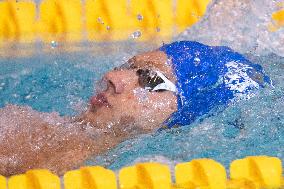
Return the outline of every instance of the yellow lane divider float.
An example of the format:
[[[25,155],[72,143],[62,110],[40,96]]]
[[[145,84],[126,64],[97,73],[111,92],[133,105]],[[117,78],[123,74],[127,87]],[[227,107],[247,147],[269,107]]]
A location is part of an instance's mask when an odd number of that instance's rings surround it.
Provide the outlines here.
[[[180,163],[175,166],[175,183],[172,182],[173,177],[171,175],[170,168],[166,165],[155,163],[139,163],[133,166],[122,168],[117,175],[112,171],[99,166],[87,167],[83,167],[78,170],[69,171],[64,174],[61,183],[59,177],[46,170],[32,170],[28,171],[24,174],[12,176],[6,180],[5,177],[0,176],[0,189],[77,189],[279,189],[283,187],[282,166],[280,159],[274,157],[262,156],[253,156],[233,161],[230,166],[230,179],[227,180],[226,170],[221,164],[211,159],[196,159],[186,163]]]
[[[13,176],[9,179],[8,184],[8,188],[11,189],[60,189],[60,181],[59,177],[53,174],[47,170],[29,170],[31,171],[27,171],[26,174],[19,175]]]
[[[275,31],[284,26],[284,10],[280,10],[280,11],[273,13],[272,16],[274,22],[271,26],[272,31]]]
[[[171,38],[175,32],[180,33],[186,28],[197,22],[204,14],[207,6],[211,0],[115,0],[87,0],[83,1],[79,0],[43,0],[37,7],[35,2],[28,0],[4,0],[0,2],[0,41],[12,41],[31,42],[39,38],[44,41],[78,41],[85,40],[98,41],[121,40],[129,39],[130,37],[137,38],[137,40],[150,40],[158,37],[166,40]],[[272,15],[274,21],[269,27],[271,31],[275,31],[284,25],[284,10],[280,10]]]
[[[64,41],[96,40],[96,41],[119,40],[129,39],[131,37],[141,40],[149,40],[157,37],[162,38],[170,38],[174,31],[181,31],[193,24],[203,15],[210,0],[115,0],[87,0],[83,1],[79,0],[43,0],[37,7],[35,2],[27,0],[5,0],[0,2],[0,41],[18,40],[30,42],[38,38],[49,42],[53,40]]]
[[[207,6],[211,0],[115,0],[87,0],[83,1],[79,0],[43,0],[37,7],[35,2],[28,0],[4,0],[0,2],[0,41],[12,41],[31,42],[39,38],[44,41],[78,41],[85,40],[98,41],[121,40],[129,39],[131,37],[141,40],[150,40],[158,37],[166,40],[171,38],[173,34],[181,32],[186,28],[196,23],[204,14]],[[271,31],[275,31],[284,25],[284,10],[276,12],[272,16],[274,21],[269,27]]]
[[[61,41],[67,40],[80,41],[82,36],[81,33],[83,28],[82,17],[82,5],[81,0],[42,0],[40,5],[39,18],[40,18],[37,24],[37,32],[41,33],[42,40],[50,42],[56,38]]]
[[[17,40],[30,41],[34,39],[35,29],[35,22],[36,10],[35,5],[33,2],[25,1],[18,1],[20,2],[12,1],[0,1],[0,41],[5,40]]]

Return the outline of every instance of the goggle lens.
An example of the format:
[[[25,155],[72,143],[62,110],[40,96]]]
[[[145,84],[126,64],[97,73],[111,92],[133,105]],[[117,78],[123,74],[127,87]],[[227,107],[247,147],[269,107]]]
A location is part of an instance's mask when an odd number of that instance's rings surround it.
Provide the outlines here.
[[[161,72],[149,70],[150,69],[138,69],[136,73],[138,77],[138,81],[140,86],[145,89],[151,91],[163,91],[167,90],[171,91],[176,92],[176,89],[174,84],[164,76]]]

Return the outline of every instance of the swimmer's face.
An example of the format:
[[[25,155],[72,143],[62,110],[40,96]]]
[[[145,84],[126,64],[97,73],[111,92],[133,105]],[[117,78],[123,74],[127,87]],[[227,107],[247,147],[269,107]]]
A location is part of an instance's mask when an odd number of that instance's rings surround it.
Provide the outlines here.
[[[118,131],[118,133],[123,133],[123,131],[133,133],[143,133],[158,129],[161,125],[171,114],[177,110],[177,99],[174,92],[167,90],[151,90],[158,84],[156,80],[145,84],[145,79],[147,80],[147,74],[142,77],[141,74],[150,72],[154,73],[158,72],[163,74],[167,79],[173,83],[175,83],[175,78],[172,71],[166,56],[162,51],[155,51],[136,56],[131,59],[123,66],[107,73],[104,75],[103,79],[107,84],[106,90],[100,92],[91,98],[89,111],[84,115],[83,119],[97,127],[114,129]],[[149,86],[152,87],[150,90]]]

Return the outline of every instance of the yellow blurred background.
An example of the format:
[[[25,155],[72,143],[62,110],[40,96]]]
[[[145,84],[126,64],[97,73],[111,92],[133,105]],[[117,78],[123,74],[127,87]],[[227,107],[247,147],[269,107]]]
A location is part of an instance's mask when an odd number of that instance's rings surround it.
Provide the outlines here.
[[[110,41],[125,40],[131,38],[136,38],[139,40],[149,40],[157,38],[169,38],[195,23],[205,14],[207,5],[210,3],[210,0],[118,0],[87,0],[83,1],[79,0],[42,0],[40,4],[27,0],[5,0],[0,2],[0,42],[33,42],[37,40],[46,42],[57,41],[61,41],[76,42],[84,40],[93,41]],[[270,27],[273,32],[284,25],[284,10],[271,15],[275,22]]]
[[[175,3],[171,0],[133,0],[129,1],[125,0],[85,0],[84,3],[80,0],[42,0],[40,4],[30,1],[13,1],[8,0],[0,2],[0,41],[9,41],[32,42],[38,39],[49,42],[54,41],[72,41],[70,42],[85,40],[97,41],[124,40],[132,37],[141,40],[149,40],[157,36],[166,38],[171,37],[174,32],[179,32],[198,21],[201,16],[205,13],[207,6],[210,0],[177,0]]]

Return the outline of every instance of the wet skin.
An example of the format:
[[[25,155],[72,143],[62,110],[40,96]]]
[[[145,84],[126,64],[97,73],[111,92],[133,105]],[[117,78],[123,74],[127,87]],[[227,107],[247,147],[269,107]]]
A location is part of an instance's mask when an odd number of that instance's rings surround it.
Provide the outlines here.
[[[162,72],[168,79],[175,83],[175,78],[166,55],[160,51],[154,51],[135,56],[129,60],[124,68],[116,69],[106,73],[103,79],[107,84],[107,89],[98,93],[90,99],[90,104],[88,110],[75,118],[60,117],[55,114],[39,113],[24,107],[9,105],[4,108],[0,109],[0,132],[3,133],[0,145],[0,174],[7,176],[22,173],[30,169],[39,168],[45,168],[60,175],[69,170],[81,165],[87,158],[101,154],[125,140],[143,133],[148,133],[157,130],[161,125],[171,114],[177,110],[177,99],[174,93],[170,91],[149,92],[141,87],[138,81],[137,70],[147,68],[153,70]],[[51,117],[54,121],[48,121],[46,117]]]
[[[175,82],[175,78],[170,67],[167,62],[167,56],[162,52],[151,52],[136,56],[128,61],[129,68],[116,69],[105,74],[104,79],[107,83],[107,89],[104,91],[91,98],[91,104],[89,110],[84,114],[83,114],[81,119],[85,122],[89,122],[98,127],[105,127],[105,125],[119,129],[119,134],[123,136],[123,132],[126,128],[125,127],[128,121],[133,128],[130,129],[132,130],[143,133],[151,131],[155,129],[177,109],[176,101],[176,97],[174,93],[170,91],[156,92],[150,92],[140,87],[138,82],[137,69],[146,68],[153,70],[158,70],[165,74],[171,81]],[[112,124],[116,124],[119,126],[112,126]],[[121,130],[122,126],[124,129]]]

